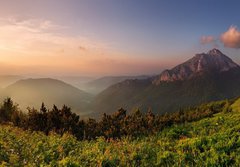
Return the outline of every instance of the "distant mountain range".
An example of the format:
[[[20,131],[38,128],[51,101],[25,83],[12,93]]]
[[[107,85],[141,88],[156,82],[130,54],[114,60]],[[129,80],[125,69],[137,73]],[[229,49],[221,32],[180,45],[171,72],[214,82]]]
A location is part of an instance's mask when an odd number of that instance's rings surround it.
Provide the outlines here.
[[[82,90],[85,90],[85,88],[88,82],[90,82],[96,79],[94,77],[84,76],[55,76],[54,79],[57,79],[72,85],[75,87],[76,87]]]
[[[101,91],[105,89],[110,85],[120,82],[126,79],[135,78],[141,79],[147,77],[143,76],[115,76],[103,77],[96,80],[90,77],[72,76],[57,77],[62,79],[61,80],[49,78],[40,78],[22,79],[27,77],[14,76],[10,75],[0,76],[0,87],[2,82],[2,88],[0,88],[0,101],[7,97],[11,97],[15,102],[17,102],[22,110],[26,110],[27,107],[33,107],[38,109],[43,101],[50,109],[54,104],[60,107],[65,104],[71,107],[73,111],[79,113],[77,114],[87,116],[92,113],[92,102],[94,95]]]
[[[26,77],[15,75],[0,75],[0,88],[4,88],[13,83],[21,79],[23,79]]]
[[[99,93],[110,86],[123,81],[129,79],[145,79],[149,77],[150,76],[142,75],[140,76],[107,76],[103,77],[87,82],[83,87],[84,90],[88,92],[93,94],[97,94]]]
[[[180,108],[187,107],[210,101],[240,96],[240,69],[239,65],[232,61],[232,60],[217,49],[213,49],[206,53],[196,54],[194,57],[170,70],[164,70],[161,74],[154,77],[150,77],[145,79],[129,79],[111,86],[99,94],[98,94],[93,103],[94,110],[103,113],[108,113],[116,111],[118,108],[123,107],[129,110],[135,108],[139,108],[145,111],[150,108],[156,113],[174,112]]]
[[[59,107],[65,104],[71,107],[74,111],[81,115],[90,116],[98,116],[104,113],[111,113],[122,107],[129,111],[138,108],[144,111],[150,108],[156,113],[174,112],[180,108],[188,107],[211,101],[218,100],[240,96],[240,66],[233,61],[217,49],[213,49],[206,53],[197,54],[192,58],[181,64],[169,70],[165,70],[161,74],[154,76],[111,76],[94,79],[90,77],[62,77],[60,80],[48,78],[30,79],[23,79],[27,77],[15,76],[0,76],[0,98],[10,97],[21,106],[19,107],[24,110],[28,107],[32,107],[39,108],[43,101],[50,109],[54,103]]]
[[[21,106],[19,107],[24,110],[28,107],[34,107],[38,109],[41,105],[43,101],[50,109],[54,104],[61,108],[65,104],[73,109],[73,111],[81,115],[87,114],[90,103],[93,97],[89,94],[71,85],[59,80],[48,78],[42,78],[38,79],[26,79],[20,80],[10,85],[1,91],[1,98],[10,97]]]

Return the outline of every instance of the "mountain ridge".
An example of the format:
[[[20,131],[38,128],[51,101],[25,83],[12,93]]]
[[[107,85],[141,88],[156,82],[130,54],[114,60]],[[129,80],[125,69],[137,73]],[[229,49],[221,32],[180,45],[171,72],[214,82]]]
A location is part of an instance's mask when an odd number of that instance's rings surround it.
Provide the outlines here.
[[[186,78],[167,81],[165,80],[161,80],[161,74],[165,74],[163,72],[159,75],[142,80],[127,80],[111,86],[99,94],[97,96],[94,101],[94,111],[110,113],[115,111],[119,108],[122,107],[128,110],[132,110],[138,108],[146,112],[150,108],[156,113],[162,114],[166,112],[172,112],[176,111],[180,108],[189,107],[207,102],[229,98],[233,98],[240,95],[240,70],[239,66],[226,56],[221,53],[220,58],[217,57],[220,51],[213,49],[207,53],[197,54],[191,59],[173,68],[179,72],[179,68],[183,67],[183,71],[190,68],[192,64],[193,71],[191,69],[189,75],[183,76]],[[209,56],[213,57],[204,64],[204,70],[197,71],[198,64],[194,64],[201,58],[209,57]],[[218,63],[214,63],[216,59]]]
[[[101,92],[110,86],[124,81],[126,80],[133,79],[144,79],[150,77],[146,75],[134,76],[129,76],[125,75],[127,76],[107,76],[101,77],[86,83],[84,87],[83,85],[84,90],[91,93],[95,95]]]

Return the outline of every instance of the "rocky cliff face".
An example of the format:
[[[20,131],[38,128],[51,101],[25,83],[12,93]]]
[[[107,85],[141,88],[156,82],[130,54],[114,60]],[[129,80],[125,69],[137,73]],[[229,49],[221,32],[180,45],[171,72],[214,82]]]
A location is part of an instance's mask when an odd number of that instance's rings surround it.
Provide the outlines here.
[[[156,85],[157,85],[164,81],[166,82],[170,82],[178,80],[184,80],[192,78],[193,76],[200,75],[206,72],[220,72],[227,71],[234,68],[240,68],[239,65],[234,62],[220,51],[217,49],[213,49],[206,53],[197,54],[192,58],[185,62],[177,66],[170,70],[166,70],[164,71],[151,82]]]

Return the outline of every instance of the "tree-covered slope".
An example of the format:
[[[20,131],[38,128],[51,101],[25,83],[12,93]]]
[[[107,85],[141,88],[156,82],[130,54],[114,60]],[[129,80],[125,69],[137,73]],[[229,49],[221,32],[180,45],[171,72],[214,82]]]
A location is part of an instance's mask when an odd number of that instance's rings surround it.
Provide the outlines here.
[[[154,135],[132,139],[126,136],[120,140],[106,140],[100,137],[96,140],[86,141],[78,141],[72,136],[68,134],[61,136],[54,134],[47,136],[41,133],[26,131],[7,125],[0,125],[0,162],[2,166],[91,166],[240,166],[240,115],[239,104],[240,100],[238,100],[231,106],[234,110],[227,110],[223,109],[220,113],[215,114],[212,116],[195,122],[173,125]]]
[[[129,80],[112,86],[107,89],[101,93],[95,98],[94,103],[94,111],[104,113],[104,112],[109,113],[116,111],[120,107],[122,106],[128,110],[132,110],[132,108],[139,108],[143,111],[145,111],[150,107],[154,113],[162,114],[166,112],[173,112],[181,108],[197,105],[203,103],[217,100],[221,100],[236,97],[240,95],[240,71],[237,69],[233,69],[225,72],[217,73],[205,73],[204,75],[196,76],[190,79],[181,81],[167,82],[163,82],[158,85],[151,84],[151,80]]]

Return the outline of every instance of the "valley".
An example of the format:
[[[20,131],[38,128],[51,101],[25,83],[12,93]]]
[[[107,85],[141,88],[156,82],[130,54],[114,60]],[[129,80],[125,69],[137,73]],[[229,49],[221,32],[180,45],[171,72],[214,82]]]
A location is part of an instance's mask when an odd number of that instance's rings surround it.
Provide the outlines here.
[[[56,105],[60,107],[65,104],[71,107],[76,113],[86,117],[93,117],[98,118],[104,113],[110,114],[116,111],[121,107],[129,111],[133,111],[139,109],[145,112],[150,109],[156,114],[162,114],[176,111],[182,108],[190,107],[211,101],[222,100],[240,96],[240,66],[234,62],[220,51],[216,49],[212,49],[206,53],[197,54],[192,58],[170,70],[164,70],[160,75],[146,76],[113,76],[90,80],[90,77],[70,77],[72,81],[66,80],[71,84],[73,79],[76,86],[77,81],[81,85],[86,85],[81,88],[80,86],[76,87],[58,80],[47,78],[24,79],[10,85],[3,89],[1,95],[2,99],[9,97],[18,102],[22,110],[26,110],[27,107],[34,107],[38,109],[43,101],[49,107]],[[93,88],[97,91],[94,94]]]

